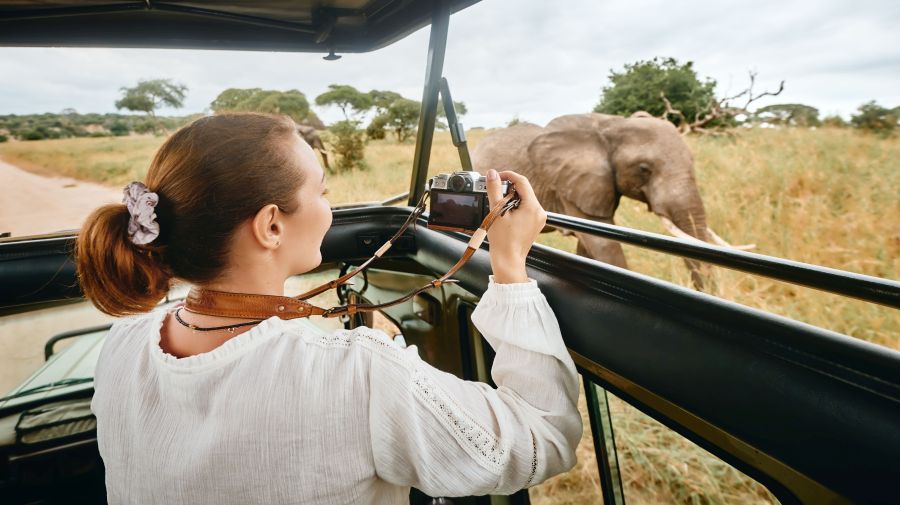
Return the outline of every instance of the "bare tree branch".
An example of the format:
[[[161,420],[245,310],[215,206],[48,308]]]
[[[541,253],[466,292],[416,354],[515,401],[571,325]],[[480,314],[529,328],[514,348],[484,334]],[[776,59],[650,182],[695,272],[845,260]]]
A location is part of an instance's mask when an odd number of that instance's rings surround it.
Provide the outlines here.
[[[680,110],[674,109],[670,101],[668,100],[663,91],[661,91],[660,96],[666,106],[666,110],[660,118],[666,120],[670,114],[676,116],[679,120],[677,127],[682,134],[686,134],[689,130],[686,126],[688,124],[685,116]]]
[[[755,84],[756,72],[750,71],[749,76],[750,81],[748,87],[735,95],[725,97],[719,100],[712,99],[705,109],[697,112],[693,122],[689,122],[681,111],[673,108],[663,92],[659,93],[666,106],[666,111],[660,118],[665,119],[671,114],[679,119],[678,128],[683,135],[693,132],[708,134],[716,131],[705,127],[708,123],[721,118],[732,118],[742,114],[750,116],[749,106],[755,101],[766,96],[778,96],[784,89],[785,80],[781,81],[777,91],[765,91],[757,95],[753,95],[753,88]],[[731,106],[731,102],[745,96],[748,98],[742,107]]]

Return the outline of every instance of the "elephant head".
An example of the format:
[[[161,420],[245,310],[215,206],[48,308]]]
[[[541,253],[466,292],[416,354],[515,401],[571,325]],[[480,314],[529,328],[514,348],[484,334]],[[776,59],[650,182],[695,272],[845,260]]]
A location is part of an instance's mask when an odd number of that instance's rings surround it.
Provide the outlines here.
[[[547,163],[560,165],[553,185],[557,188],[569,188],[558,196],[593,217],[611,218],[622,195],[646,203],[649,210],[659,216],[667,230],[682,237],[687,236],[704,241],[715,240],[707,225],[704,206],[695,181],[692,154],[673,124],[640,111],[629,118],[599,114],[562,115],[549,123],[544,134],[536,138],[529,149],[531,160],[542,173],[554,170]]]
[[[330,168],[325,147],[315,127],[310,125],[297,123],[297,129],[298,133],[310,146],[312,148],[321,154],[326,169],[330,169]]]
[[[639,112],[630,117],[624,117],[592,113],[560,116],[542,128],[532,125],[510,128],[484,138],[475,153],[475,166],[480,171],[493,167],[507,167],[528,177],[545,210],[611,223],[620,200],[624,196],[646,203],[649,210],[659,216],[668,231],[682,238],[727,244],[708,228],[704,206],[695,181],[692,154],[679,133],[670,122]],[[627,264],[618,242],[575,232],[579,240],[579,253],[623,267]],[[697,262],[688,262],[696,284],[700,284]]]

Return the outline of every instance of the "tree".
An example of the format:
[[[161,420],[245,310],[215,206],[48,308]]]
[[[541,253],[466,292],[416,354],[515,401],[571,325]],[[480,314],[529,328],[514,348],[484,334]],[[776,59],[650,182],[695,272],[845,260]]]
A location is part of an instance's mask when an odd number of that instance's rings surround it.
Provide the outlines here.
[[[437,112],[436,128],[443,130],[448,128],[448,125],[441,120],[441,118],[446,118],[446,114],[445,110],[443,106],[443,102],[439,102]],[[466,105],[462,102],[454,101],[454,110],[456,113],[456,115],[460,117],[464,115],[468,112]]]
[[[386,138],[386,132],[385,127],[388,121],[388,117],[385,112],[374,117],[366,129],[366,135],[371,140],[378,140]]]
[[[220,93],[209,106],[214,113],[218,113],[226,111],[238,111],[241,103],[247,100],[253,95],[264,90],[257,88],[243,89],[239,88],[228,88]]]
[[[774,104],[757,109],[754,113],[754,119],[758,121],[763,121],[777,125],[807,127],[820,125],[819,112],[817,108],[801,104]]]
[[[852,115],[851,122],[854,126],[862,130],[884,136],[891,135],[897,126],[898,120],[897,109],[888,109],[877,104],[876,101],[872,100],[859,106],[858,110],[858,114]]]
[[[289,116],[298,122],[305,120],[310,115],[310,106],[304,94],[296,90],[289,90],[285,92],[274,92],[265,97],[257,106],[257,111],[262,112],[278,114],[284,114]]]
[[[211,102],[210,107],[215,113],[219,113],[228,111],[259,112],[281,114],[291,117],[296,122],[324,128],[319,119],[310,109],[310,105],[306,97],[302,92],[293,89],[287,91],[265,90],[258,88],[245,89],[229,88],[222,92]]]
[[[765,96],[777,96],[784,90],[784,81],[780,82],[778,91],[753,94],[756,74],[750,71],[748,87],[735,95],[717,98],[715,92],[716,81],[708,78],[701,82],[693,68],[692,61],[681,65],[673,58],[655,59],[626,65],[623,72],[611,71],[609,78],[612,83],[603,89],[600,103],[595,107],[594,112],[623,115],[630,115],[638,111],[644,111],[661,118],[670,120],[684,134],[692,132],[706,132],[710,128],[737,125],[736,118],[742,115],[749,117],[753,116],[748,108],[751,103]],[[742,106],[733,106],[732,102],[742,98],[747,98]]]
[[[841,117],[841,116],[834,114],[825,117],[822,121],[823,126],[830,127],[839,128],[843,128],[848,126],[848,122]]]
[[[363,93],[351,86],[347,85],[330,84],[329,90],[316,97],[315,103],[320,106],[334,105],[340,108],[346,120],[349,120],[351,115],[360,115],[373,107],[372,97],[367,93]]]
[[[318,116],[314,111],[310,111],[306,119],[300,122],[301,123],[312,127],[317,130],[325,130],[326,126],[322,120]]]
[[[708,78],[702,81],[698,77],[691,61],[681,65],[673,58],[654,58],[649,61],[641,61],[631,64],[626,64],[623,71],[619,72],[612,70],[609,75],[610,84],[603,88],[600,103],[594,108],[594,112],[627,116],[639,111],[645,111],[655,116],[661,116],[666,113],[665,103],[660,98],[660,93],[664,93],[673,108],[679,109],[686,118],[696,118],[713,99],[716,82]],[[675,118],[669,118],[674,124],[679,125]]]
[[[391,104],[397,100],[404,99],[399,93],[385,90],[372,90],[368,93],[372,102],[372,106],[375,110],[375,115],[366,128],[366,135],[371,140],[379,140],[386,138],[386,132],[385,128],[388,121],[387,111]]]
[[[373,90],[369,92],[376,114],[366,129],[367,135],[370,139],[383,139],[386,135],[385,129],[393,130],[399,142],[403,142],[416,132],[422,104],[418,101],[405,98],[397,92]],[[439,119],[447,117],[441,101],[439,102],[435,127],[439,129],[447,129],[447,124]],[[454,106],[457,116],[461,116],[467,113],[467,108],[464,102],[454,102]]]
[[[414,100],[402,98],[394,101],[388,108],[384,116],[385,127],[394,131],[397,137],[398,142],[403,142],[415,132],[418,122],[421,106],[419,102]]]
[[[386,112],[388,107],[396,100],[404,98],[398,93],[392,91],[370,90],[369,95],[372,101],[372,105],[375,109],[376,115],[382,114]]]
[[[175,108],[181,108],[188,89],[185,85],[173,83],[168,79],[157,79],[153,80],[140,80],[136,86],[132,88],[123,87],[119,89],[124,95],[114,103],[117,109],[125,109],[147,113],[150,117],[155,119],[155,110],[163,106],[167,106]]]

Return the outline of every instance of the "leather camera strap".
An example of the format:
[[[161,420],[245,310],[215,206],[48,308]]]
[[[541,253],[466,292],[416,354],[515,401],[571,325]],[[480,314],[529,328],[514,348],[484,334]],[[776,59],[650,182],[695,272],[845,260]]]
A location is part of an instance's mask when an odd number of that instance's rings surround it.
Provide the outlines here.
[[[494,206],[471,237],[463,255],[456,264],[440,277],[400,298],[380,304],[351,304],[325,309],[304,301],[309,298],[348,282],[350,278],[367,268],[375,259],[381,257],[412,223],[424,212],[429,191],[425,193],[419,203],[406,221],[390,240],[378,249],[375,254],[354,271],[295,297],[226,292],[207,289],[195,286],[191,288],[184,302],[184,309],[190,312],[215,316],[264,320],[275,315],[282,319],[293,319],[313,316],[334,317],[362,312],[378,310],[407,301],[423,291],[446,284],[459,282],[449,278],[465,264],[480,246],[496,218],[504,214],[509,210],[518,206],[519,200],[512,185],[506,196]]]

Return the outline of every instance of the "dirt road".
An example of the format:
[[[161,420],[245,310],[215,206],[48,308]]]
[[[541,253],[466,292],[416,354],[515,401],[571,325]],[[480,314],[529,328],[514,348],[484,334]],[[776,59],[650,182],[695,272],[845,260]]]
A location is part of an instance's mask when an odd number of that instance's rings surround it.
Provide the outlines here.
[[[39,176],[0,160],[0,233],[10,231],[13,237],[47,233],[67,229],[77,229],[92,210],[101,204],[121,202],[122,194],[120,190],[66,178]],[[43,361],[43,344],[51,335],[74,328],[94,325],[112,319],[100,313],[87,302],[52,308],[0,318],[0,395],[4,394],[37,369]]]
[[[47,177],[31,173],[0,160],[0,233],[11,232],[12,236],[32,235],[79,228],[88,214],[98,206],[108,203],[120,203],[122,198],[122,190],[62,177]]]

